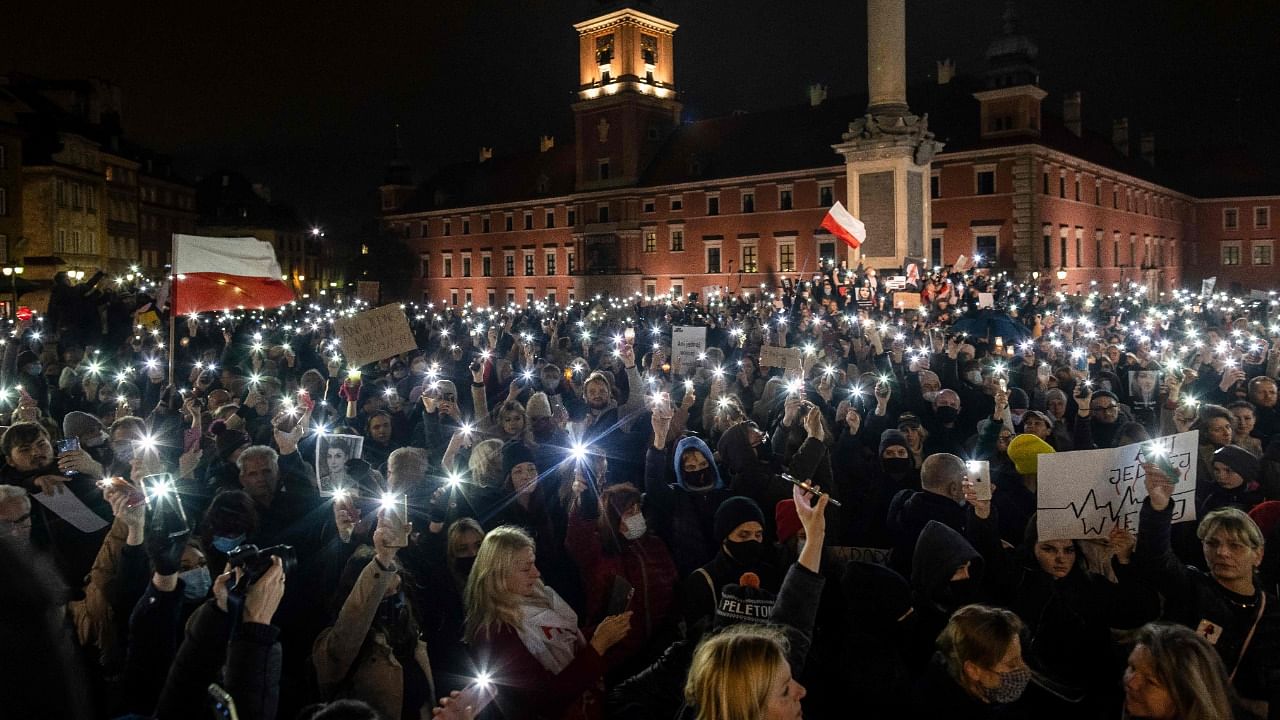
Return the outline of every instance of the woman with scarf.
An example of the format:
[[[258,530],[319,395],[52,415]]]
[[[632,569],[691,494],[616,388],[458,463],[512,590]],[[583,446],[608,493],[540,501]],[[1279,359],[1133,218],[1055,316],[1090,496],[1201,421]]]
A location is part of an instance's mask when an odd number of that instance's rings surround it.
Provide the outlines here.
[[[326,699],[353,698],[369,703],[387,718],[407,720],[420,717],[433,703],[435,693],[426,645],[420,638],[419,629],[410,605],[406,600],[397,552],[407,545],[412,526],[393,512],[383,512],[373,538],[375,547],[362,546],[349,559],[344,570],[337,597],[343,600],[333,624],[318,635],[313,646],[312,659],[321,693]]]
[[[606,669],[605,654],[628,634],[632,615],[630,611],[604,618],[588,639],[578,626],[578,616],[553,589],[543,584],[536,562],[537,549],[532,537],[520,528],[505,525],[490,532],[484,540],[465,588],[465,602],[467,610],[465,636],[477,661],[476,673],[491,679],[497,690],[496,702],[506,720],[529,718],[599,718],[603,703],[593,697]]]

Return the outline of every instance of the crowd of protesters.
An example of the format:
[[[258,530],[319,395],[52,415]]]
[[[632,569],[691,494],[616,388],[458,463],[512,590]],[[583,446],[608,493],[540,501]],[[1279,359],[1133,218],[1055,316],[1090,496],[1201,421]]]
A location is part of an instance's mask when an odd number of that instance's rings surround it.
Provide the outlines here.
[[[61,287],[48,317],[14,322],[0,350],[0,399],[8,423],[0,440],[0,675],[7,685],[0,716],[58,718],[549,718],[748,720],[792,718],[1280,718],[1280,555],[1263,551],[1280,533],[1280,330],[1276,300],[1178,293],[1154,296],[1135,286],[1057,292],[982,271],[911,278],[919,309],[872,272],[840,269],[766,289],[677,298],[599,298],[565,305],[405,307],[418,349],[351,368],[331,324],[342,305],[184,315],[172,323],[148,296],[117,294],[110,312],[84,316],[92,294]],[[1095,540],[1040,540],[1036,526],[1037,458],[1044,454],[1117,447],[1188,430],[1199,432],[1194,522],[1173,522],[1174,476],[1146,464],[1138,523]],[[705,340],[692,354],[672,345],[673,327],[703,327]],[[994,492],[980,494],[968,460],[987,460]]]

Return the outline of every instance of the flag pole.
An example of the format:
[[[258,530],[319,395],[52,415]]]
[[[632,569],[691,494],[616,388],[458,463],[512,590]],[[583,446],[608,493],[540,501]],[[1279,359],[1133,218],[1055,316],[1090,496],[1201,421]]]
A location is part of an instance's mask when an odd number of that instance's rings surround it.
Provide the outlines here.
[[[176,266],[175,245],[174,237],[171,233],[170,273],[169,314],[168,374],[168,384],[172,387],[175,383],[175,332],[177,304],[176,300],[178,280],[177,281]]]

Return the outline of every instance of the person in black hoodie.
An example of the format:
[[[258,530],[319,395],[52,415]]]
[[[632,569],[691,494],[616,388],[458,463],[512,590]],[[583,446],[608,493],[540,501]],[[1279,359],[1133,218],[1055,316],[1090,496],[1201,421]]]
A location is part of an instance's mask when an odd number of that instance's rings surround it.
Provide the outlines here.
[[[909,670],[916,675],[923,669],[932,654],[935,640],[955,610],[977,599],[984,566],[983,559],[961,533],[938,521],[930,520],[921,533],[915,548],[910,581],[915,618],[911,636],[905,644],[904,655]]]
[[[961,533],[965,525],[966,512],[962,504],[963,498],[962,482],[965,478],[966,466],[959,457],[945,452],[927,458],[921,469],[921,491],[903,489],[894,496],[889,507],[886,525],[893,543],[889,566],[906,576],[912,573],[912,557],[922,530],[931,521],[938,521]]]
[[[1226,445],[1213,452],[1211,465],[1214,471],[1214,483],[1206,485],[1204,497],[1198,501],[1197,517],[1203,517],[1213,510],[1225,507],[1231,507],[1247,512],[1263,501],[1262,493],[1256,489],[1256,482],[1260,472],[1260,460],[1244,449],[1235,445]]]

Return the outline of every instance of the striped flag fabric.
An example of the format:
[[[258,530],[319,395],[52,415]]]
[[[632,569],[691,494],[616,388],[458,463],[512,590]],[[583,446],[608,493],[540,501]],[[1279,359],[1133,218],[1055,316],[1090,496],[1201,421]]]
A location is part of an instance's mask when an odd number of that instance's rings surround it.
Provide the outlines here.
[[[183,314],[237,308],[273,308],[288,304],[295,299],[293,292],[281,278],[281,270],[271,244],[252,237],[225,238],[175,234],[173,238],[173,274],[176,279],[173,283],[171,296],[174,313]]]
[[[822,221],[821,226],[839,238],[852,249],[857,249],[866,238],[866,229],[864,224],[850,213],[840,202],[836,201]]]

